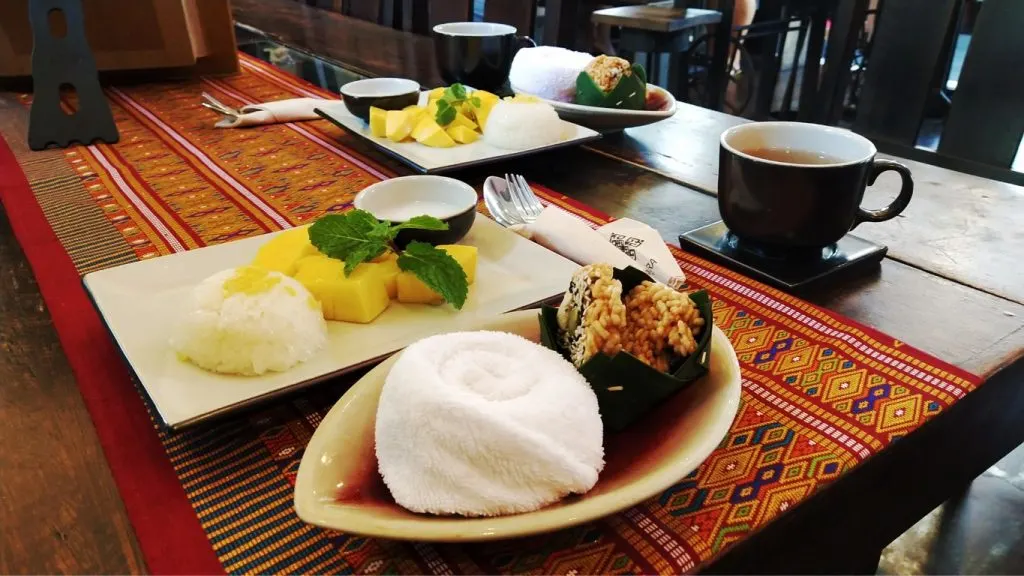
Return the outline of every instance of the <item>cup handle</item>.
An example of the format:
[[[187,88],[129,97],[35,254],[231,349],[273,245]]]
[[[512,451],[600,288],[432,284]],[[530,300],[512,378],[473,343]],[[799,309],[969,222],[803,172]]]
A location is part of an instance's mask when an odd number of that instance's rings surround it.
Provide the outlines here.
[[[904,210],[910,202],[914,188],[914,184],[910,170],[904,165],[894,161],[883,159],[877,159],[873,161],[867,185],[871,187],[880,174],[889,170],[896,171],[901,176],[902,184],[900,192],[890,205],[877,210],[868,210],[858,207],[857,224],[864,222],[882,222],[894,218]]]
[[[537,45],[536,41],[529,37],[530,36],[521,35],[515,37],[518,45],[517,50],[523,48],[536,47]]]

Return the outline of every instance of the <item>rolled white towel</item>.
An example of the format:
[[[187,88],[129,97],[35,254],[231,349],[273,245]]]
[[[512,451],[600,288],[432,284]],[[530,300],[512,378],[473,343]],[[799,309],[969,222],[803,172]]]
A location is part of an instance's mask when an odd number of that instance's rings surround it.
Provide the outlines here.
[[[603,429],[595,396],[585,379],[559,354],[514,334],[481,331],[443,334],[421,340],[405,350],[388,375],[380,397],[376,423],[376,451],[380,473],[397,503],[414,512],[471,516],[489,516],[534,511],[571,493],[585,493],[593,487],[603,466]]]
[[[510,71],[509,79],[513,89],[546,99],[564,102],[572,102],[575,98],[577,77],[594,57],[588,53],[578,52],[559,47],[545,46],[520,49],[514,58]]]

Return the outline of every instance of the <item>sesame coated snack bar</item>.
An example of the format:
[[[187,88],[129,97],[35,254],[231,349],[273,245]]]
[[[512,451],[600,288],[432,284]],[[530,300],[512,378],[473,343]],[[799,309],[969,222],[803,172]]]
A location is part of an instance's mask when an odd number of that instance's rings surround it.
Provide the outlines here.
[[[621,283],[613,277],[614,270],[610,265],[600,264],[581,267],[574,275],[557,313],[559,346],[569,351],[571,361],[578,369],[598,352],[611,356],[623,350],[654,368],[667,374],[675,360],[688,356],[697,349],[696,337],[704,327],[704,319],[688,295],[657,282],[645,281],[635,287],[623,298]]]

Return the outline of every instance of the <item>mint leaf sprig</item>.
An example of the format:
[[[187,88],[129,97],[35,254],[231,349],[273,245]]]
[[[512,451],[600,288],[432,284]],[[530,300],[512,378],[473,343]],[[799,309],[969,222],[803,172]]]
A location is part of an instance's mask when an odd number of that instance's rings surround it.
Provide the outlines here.
[[[456,260],[445,251],[423,242],[413,241],[402,252],[393,243],[399,231],[411,229],[444,231],[448,229],[448,225],[439,219],[425,215],[417,216],[397,225],[377,220],[371,213],[357,208],[346,213],[325,215],[312,224],[309,229],[309,237],[312,244],[323,254],[345,262],[344,272],[347,277],[361,264],[379,256],[389,249],[398,254],[398,265],[401,270],[410,272],[439,294],[457,309],[462,309],[468,295],[468,281],[465,272]]]
[[[474,107],[481,108],[481,101],[479,97],[469,97],[466,88],[461,84],[455,83],[445,89],[441,97],[437,103],[437,111],[435,115],[435,119],[439,125],[444,126],[450,124],[455,118],[458,111],[462,104],[468,102]]]

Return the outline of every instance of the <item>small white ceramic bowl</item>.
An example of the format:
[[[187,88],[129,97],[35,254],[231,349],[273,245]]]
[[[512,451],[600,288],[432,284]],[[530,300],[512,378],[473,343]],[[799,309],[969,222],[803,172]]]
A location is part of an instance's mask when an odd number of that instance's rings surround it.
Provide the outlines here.
[[[403,230],[395,241],[401,248],[413,240],[425,241],[435,245],[455,243],[468,233],[475,218],[478,199],[476,191],[466,183],[452,178],[430,175],[420,175],[395,178],[376,183],[360,191],[354,199],[354,207],[372,213],[377,219],[398,223],[406,221],[414,216],[429,215],[446,222],[449,227],[446,231]]]

